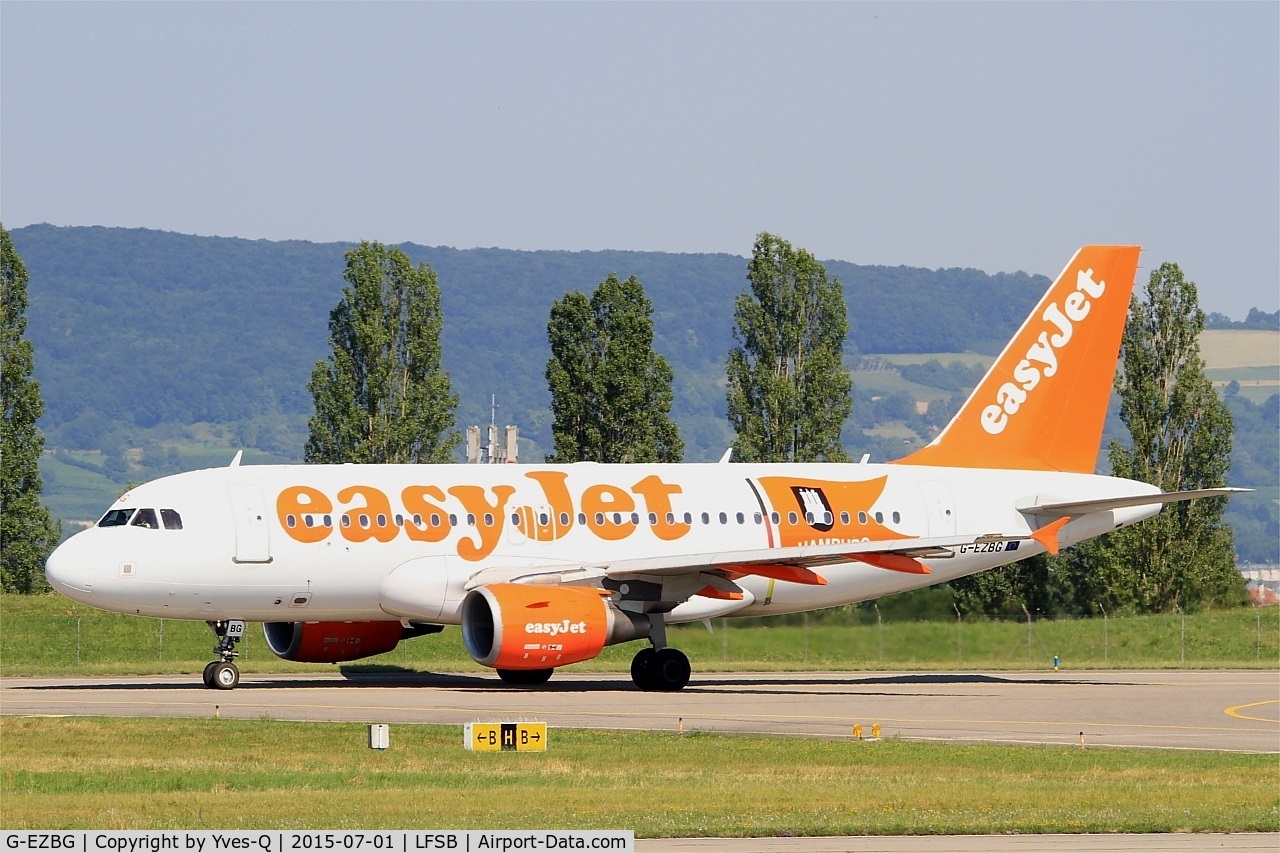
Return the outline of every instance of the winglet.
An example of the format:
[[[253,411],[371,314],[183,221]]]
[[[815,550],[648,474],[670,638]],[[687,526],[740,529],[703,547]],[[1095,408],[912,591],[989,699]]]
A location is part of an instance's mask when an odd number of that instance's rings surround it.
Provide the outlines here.
[[[1050,554],[1057,555],[1060,550],[1058,534],[1061,530],[1071,519],[1067,517],[1063,517],[1033,532],[1031,538],[1046,548]]]
[[[904,458],[900,463],[951,467],[1094,472],[1108,403],[1137,269],[1140,246],[1086,246],[1077,252],[947,427],[929,445]]]

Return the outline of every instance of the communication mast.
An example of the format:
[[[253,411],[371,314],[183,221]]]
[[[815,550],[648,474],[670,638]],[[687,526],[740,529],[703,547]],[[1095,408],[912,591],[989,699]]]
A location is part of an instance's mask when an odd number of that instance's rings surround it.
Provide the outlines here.
[[[488,426],[488,442],[481,444],[481,429],[477,424],[466,428],[467,460],[469,464],[515,464],[518,460],[518,427],[514,425],[506,425],[504,432],[504,441],[499,444],[499,431],[496,422],[496,395],[491,395],[491,420]]]

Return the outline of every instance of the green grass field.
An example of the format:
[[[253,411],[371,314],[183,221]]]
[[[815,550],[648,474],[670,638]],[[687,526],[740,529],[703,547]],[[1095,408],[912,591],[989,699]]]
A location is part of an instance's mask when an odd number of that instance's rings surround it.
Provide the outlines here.
[[[876,743],[708,734],[606,733],[551,729],[546,753],[475,753],[462,750],[461,727],[396,725],[391,728],[391,749],[369,750],[365,725],[266,721],[1,717],[0,722],[0,825],[7,829],[238,829],[343,828],[633,829],[639,837],[888,834],[1256,831],[1280,829],[1280,766],[1273,756],[1175,752],[932,745],[889,741]]]
[[[688,653],[696,672],[746,670],[814,670],[919,669],[942,670],[1039,669],[1051,667],[1055,655],[1065,668],[1280,667],[1280,606],[1192,614],[1075,620],[1019,622],[886,620],[876,625],[874,614],[854,609],[839,609],[800,616],[745,620],[715,620],[710,634],[701,623],[671,628],[670,643]],[[56,595],[22,596],[0,596],[0,675],[198,672],[212,658],[213,634],[203,623],[133,617],[97,611]],[[458,629],[447,629],[441,634],[408,640],[391,652],[360,661],[355,666],[389,666],[428,671],[481,671],[464,652]],[[291,663],[277,659],[267,649],[260,630],[251,626],[238,648],[244,672],[322,672],[328,665]],[[627,672],[638,642],[607,648],[598,659],[574,666],[585,670]]]

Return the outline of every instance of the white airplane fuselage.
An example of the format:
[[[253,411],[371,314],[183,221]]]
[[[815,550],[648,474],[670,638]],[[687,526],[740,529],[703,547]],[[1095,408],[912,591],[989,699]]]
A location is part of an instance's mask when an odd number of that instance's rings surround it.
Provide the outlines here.
[[[720,464],[608,465],[582,463],[567,466],[359,465],[323,466],[242,466],[196,471],[156,480],[128,492],[112,509],[170,509],[179,513],[182,529],[125,525],[87,529],[60,546],[48,563],[48,576],[60,593],[94,607],[143,616],[197,620],[344,621],[403,619],[456,625],[469,578],[481,570],[603,564],[639,556],[673,556],[876,539],[961,539],[1035,532],[1034,518],[1018,509],[1032,504],[1156,494],[1160,491],[1140,482],[1086,474],[942,468],[888,464]],[[824,587],[749,576],[738,581],[748,595],[736,602],[696,596],[670,613],[669,623],[723,615],[758,616],[826,608],[938,583],[1044,552],[1037,541],[1003,539],[948,548],[953,557],[922,559],[930,574],[906,573],[851,560],[823,567]],[[759,486],[761,478],[829,484],[830,530],[820,509],[814,525],[805,520],[802,503],[774,505]],[[1160,509],[1157,504],[1092,513],[1072,520],[1058,536],[1064,546],[1149,517]],[[308,513],[296,502],[303,489],[329,499]],[[411,567],[411,585],[387,584],[394,572]],[[436,526],[421,510],[423,501],[439,509]],[[406,489],[420,496],[418,502],[404,500]]]

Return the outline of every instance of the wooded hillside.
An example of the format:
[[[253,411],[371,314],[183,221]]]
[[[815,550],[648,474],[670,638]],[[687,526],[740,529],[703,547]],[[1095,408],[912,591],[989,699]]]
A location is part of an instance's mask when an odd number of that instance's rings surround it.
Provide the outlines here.
[[[151,230],[37,225],[14,230],[11,237],[30,273],[28,319],[46,411],[41,425],[47,435],[46,494],[55,512],[67,520],[95,517],[124,483],[204,465],[225,464],[235,449],[248,448],[247,461],[298,461],[312,404],[305,386],[316,361],[326,355],[328,314],[340,298],[345,253],[354,243],[275,242],[185,235]],[[470,250],[402,244],[411,261],[431,263],[438,275],[444,313],[443,362],[460,397],[459,425],[488,423],[490,395],[497,395],[499,423],[520,425],[522,461],[539,461],[551,450],[546,327],[551,303],[571,290],[591,291],[611,273],[639,278],[654,306],[654,349],[670,361],[674,374],[673,417],[679,425],[688,462],[717,460],[733,438],[725,417],[725,360],[732,346],[733,300],[747,288],[746,258],[720,254]],[[852,457],[895,458],[933,435],[1050,283],[1042,276],[858,265],[824,260],[828,273],[843,282],[850,332],[844,359],[854,373],[854,409],[842,442]],[[1275,551],[1276,503],[1270,498],[1249,505],[1262,547],[1241,551],[1258,560]],[[1235,484],[1275,483],[1274,417],[1268,456],[1258,468],[1261,442],[1248,442],[1251,470]],[[1237,423],[1266,424],[1265,406]],[[1238,398],[1232,408],[1256,405]]]

